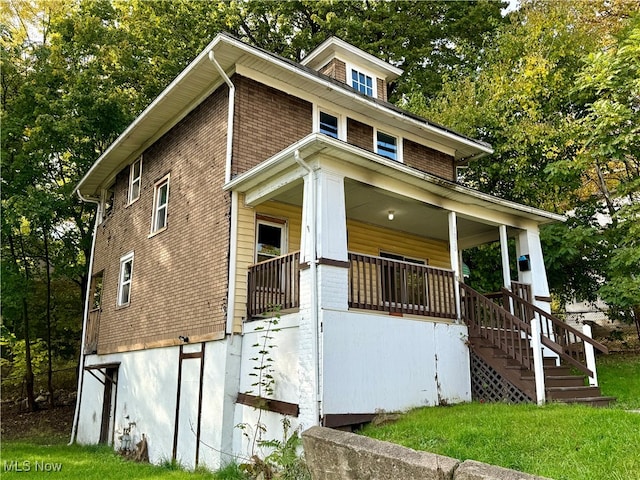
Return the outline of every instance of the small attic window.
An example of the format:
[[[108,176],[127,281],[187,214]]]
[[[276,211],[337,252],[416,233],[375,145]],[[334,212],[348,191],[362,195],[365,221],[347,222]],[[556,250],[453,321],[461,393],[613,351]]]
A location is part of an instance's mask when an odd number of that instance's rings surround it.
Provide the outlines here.
[[[371,76],[365,74],[353,68],[351,71],[352,87],[362,93],[368,96],[374,96],[373,84],[373,80]]]

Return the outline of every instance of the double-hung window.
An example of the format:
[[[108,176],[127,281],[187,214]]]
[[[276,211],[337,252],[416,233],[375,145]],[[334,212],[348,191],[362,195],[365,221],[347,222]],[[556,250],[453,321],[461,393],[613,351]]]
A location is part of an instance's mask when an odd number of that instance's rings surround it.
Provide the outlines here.
[[[324,134],[337,139],[339,136],[338,117],[322,111],[320,111],[319,118],[319,131]]]
[[[139,198],[140,194],[141,186],[142,162],[142,157],[140,157],[130,165],[130,171],[129,189],[128,196],[128,203],[131,203]]]
[[[373,83],[373,78],[370,76],[356,70],[352,69],[351,71],[352,75],[352,87],[362,93],[369,96],[374,96]]]
[[[132,252],[120,258],[120,269],[118,287],[118,295],[117,306],[125,306],[130,303],[133,268],[134,253]]]
[[[376,146],[376,150],[378,154],[393,160],[398,160],[398,155],[397,138],[382,132],[378,131],[377,134]]]
[[[168,175],[154,185],[154,198],[151,233],[154,233],[166,228],[167,224],[169,190],[169,177]]]

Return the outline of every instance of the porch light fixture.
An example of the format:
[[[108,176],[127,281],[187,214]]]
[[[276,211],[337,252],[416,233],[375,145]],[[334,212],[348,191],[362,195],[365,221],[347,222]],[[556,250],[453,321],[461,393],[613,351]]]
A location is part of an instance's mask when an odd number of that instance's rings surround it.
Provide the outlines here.
[[[395,212],[393,210],[389,210],[388,213],[388,220],[390,221],[394,220],[395,216]]]

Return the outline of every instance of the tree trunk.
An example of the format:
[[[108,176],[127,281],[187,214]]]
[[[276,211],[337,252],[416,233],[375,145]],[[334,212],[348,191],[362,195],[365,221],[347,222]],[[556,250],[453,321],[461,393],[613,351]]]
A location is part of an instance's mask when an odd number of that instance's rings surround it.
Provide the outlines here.
[[[33,412],[39,409],[35,401],[34,386],[34,376],[32,367],[31,350],[30,346],[29,323],[28,306],[26,296],[23,296],[22,300],[23,308],[24,337],[25,343],[25,360],[26,366],[25,379],[25,383],[27,398],[27,406],[29,411]]]
[[[29,411],[36,411],[38,407],[35,401],[34,388],[34,379],[31,356],[29,312],[28,311],[27,293],[29,286],[30,276],[23,243],[21,238],[22,259],[24,263],[25,289],[23,289],[22,300],[23,309],[22,314],[24,332],[25,348],[25,361],[26,365],[25,378],[25,383],[27,398],[27,406]],[[13,259],[18,271],[21,270],[19,264],[14,242],[13,235],[9,235],[9,240],[11,252]]]
[[[49,251],[48,232],[46,228],[43,231],[44,250],[45,256],[46,282],[46,289],[47,293],[46,306],[47,338],[48,370],[47,384],[49,393],[49,403],[52,408],[54,405],[54,391],[52,377],[52,362],[51,325],[51,283],[50,260]]]

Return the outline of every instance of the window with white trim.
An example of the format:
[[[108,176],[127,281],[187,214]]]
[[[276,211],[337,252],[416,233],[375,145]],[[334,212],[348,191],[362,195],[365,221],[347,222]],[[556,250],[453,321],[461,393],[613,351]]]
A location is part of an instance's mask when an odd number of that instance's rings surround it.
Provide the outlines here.
[[[391,135],[378,131],[376,141],[376,151],[378,154],[393,160],[398,160],[398,153],[397,138]]]
[[[319,115],[319,132],[334,138],[339,138],[339,121],[338,117],[330,114],[320,110]]]
[[[262,262],[282,255],[286,253],[286,222],[283,220],[262,216],[258,216],[256,227],[256,262]]]
[[[374,96],[373,78],[370,76],[355,69],[351,69],[351,73],[352,87],[362,93],[369,96]]]
[[[154,198],[151,233],[154,233],[166,228],[167,224],[169,188],[169,177],[168,175],[154,185]]]
[[[130,165],[130,175],[128,197],[128,203],[131,203],[138,199],[140,195],[141,185],[142,163],[142,157],[140,157]]]
[[[117,306],[125,306],[130,303],[133,268],[134,253],[132,252],[120,258],[120,269],[118,287],[118,295]]]

